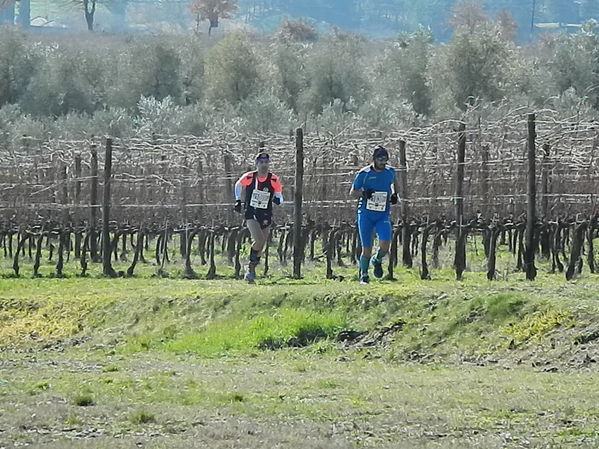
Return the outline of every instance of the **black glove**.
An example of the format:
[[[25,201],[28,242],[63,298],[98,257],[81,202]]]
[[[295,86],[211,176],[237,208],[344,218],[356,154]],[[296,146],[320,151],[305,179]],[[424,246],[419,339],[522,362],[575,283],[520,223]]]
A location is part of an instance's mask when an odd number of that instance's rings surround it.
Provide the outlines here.
[[[394,205],[398,203],[398,195],[395,193],[393,193],[390,198],[390,203]]]
[[[242,204],[241,200],[237,200],[234,207],[234,211],[238,213],[241,213],[242,209]]]
[[[273,202],[275,205],[279,205],[281,204],[281,200],[280,197],[274,196],[273,198]]]
[[[372,189],[366,189],[368,190],[364,190],[362,194],[362,197],[367,200],[371,199],[373,194],[376,191]]]

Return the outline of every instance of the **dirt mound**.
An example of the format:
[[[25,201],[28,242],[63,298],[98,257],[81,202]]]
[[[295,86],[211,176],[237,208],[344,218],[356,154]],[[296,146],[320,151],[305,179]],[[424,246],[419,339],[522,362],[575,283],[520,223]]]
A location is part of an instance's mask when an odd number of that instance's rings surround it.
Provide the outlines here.
[[[372,331],[366,331],[346,330],[339,333],[337,337],[337,341],[340,342],[342,347],[347,349],[352,348],[357,349],[366,348],[370,348],[378,346],[385,346],[394,338],[395,334],[401,331],[404,327],[406,323],[402,321],[398,321],[391,324]]]

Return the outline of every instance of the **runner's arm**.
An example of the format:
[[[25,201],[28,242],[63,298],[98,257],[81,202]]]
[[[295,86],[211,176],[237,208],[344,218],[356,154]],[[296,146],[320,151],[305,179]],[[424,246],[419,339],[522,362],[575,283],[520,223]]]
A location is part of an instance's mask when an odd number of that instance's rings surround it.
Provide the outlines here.
[[[253,181],[253,175],[250,171],[240,177],[235,184],[234,189],[235,200],[237,201],[241,200],[242,194],[245,188],[250,185]]]
[[[365,175],[361,172],[356,175],[356,176],[353,183],[349,193],[352,198],[357,199],[361,197],[362,197],[364,191],[363,187],[364,181],[363,179]]]
[[[274,190],[274,198],[276,198],[275,204],[279,205],[283,204],[284,200],[282,193],[282,184],[280,178],[274,175],[273,174],[272,183]]]
[[[244,186],[242,186],[241,179],[235,183],[234,190],[235,201],[241,200],[241,197]]]

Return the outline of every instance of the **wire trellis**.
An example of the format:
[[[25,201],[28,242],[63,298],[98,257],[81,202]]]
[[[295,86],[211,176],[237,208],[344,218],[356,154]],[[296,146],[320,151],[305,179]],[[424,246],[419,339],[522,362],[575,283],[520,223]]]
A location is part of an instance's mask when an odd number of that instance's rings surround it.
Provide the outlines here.
[[[232,212],[234,182],[242,173],[252,170],[254,154],[263,149],[271,154],[273,172],[282,178],[287,202],[277,211],[278,223],[288,222],[292,215],[295,145],[291,135],[250,136],[215,132],[207,137],[153,135],[147,138],[113,139],[112,193],[111,216],[116,222],[136,224],[152,222],[219,224],[239,224],[240,218]],[[391,165],[399,166],[397,147],[401,139],[406,142],[408,162],[408,193],[404,199],[415,217],[452,217],[454,213],[458,121],[444,121],[428,127],[382,134],[350,130],[338,135],[305,135],[304,208],[307,218],[336,225],[355,220],[355,206],[348,194],[353,178],[359,169],[368,164],[373,146],[383,144],[391,151]],[[97,150],[99,197],[101,196],[105,138],[39,141],[25,136],[0,148],[0,220],[5,226],[20,226],[47,220],[75,226],[89,222],[91,210],[100,207],[90,201],[94,178],[91,168],[91,152]],[[517,111],[495,120],[468,124],[463,198],[466,216],[503,217],[518,216],[526,212],[527,166],[526,154],[527,138],[526,114]],[[591,214],[596,210],[599,191],[598,131],[596,123],[561,120],[550,110],[537,114],[537,160],[538,211],[547,218]],[[395,220],[400,210],[394,210]]]

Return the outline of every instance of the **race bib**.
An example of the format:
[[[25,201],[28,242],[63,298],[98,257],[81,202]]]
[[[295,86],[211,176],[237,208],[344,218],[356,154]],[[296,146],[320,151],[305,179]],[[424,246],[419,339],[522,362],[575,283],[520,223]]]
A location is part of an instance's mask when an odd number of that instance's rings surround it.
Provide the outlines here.
[[[372,211],[385,212],[387,205],[387,192],[374,192],[371,197],[371,198],[367,200],[366,209]]]
[[[271,195],[269,191],[264,192],[264,191],[254,189],[250,201],[250,206],[257,209],[267,209],[270,199]]]

